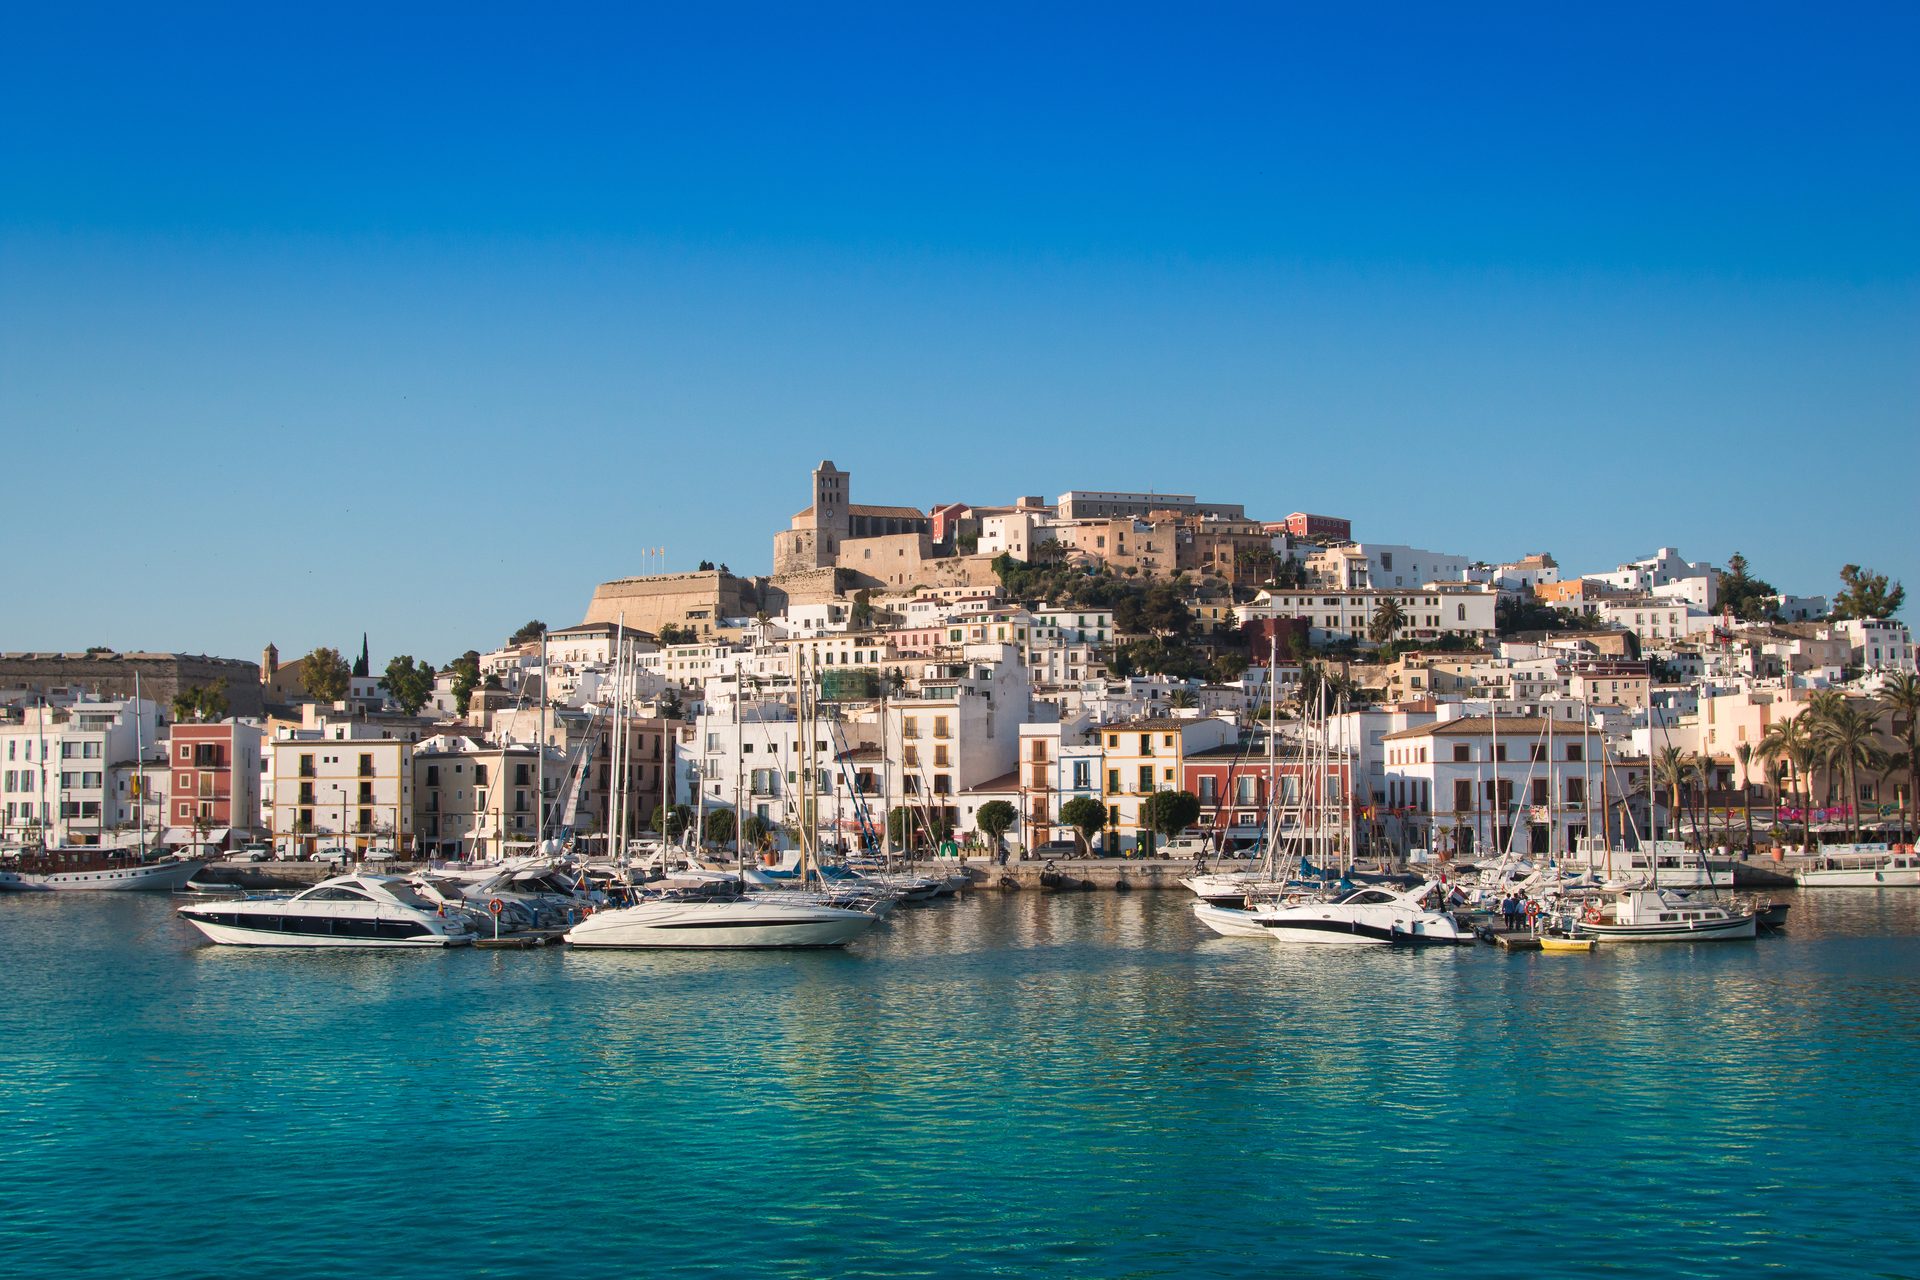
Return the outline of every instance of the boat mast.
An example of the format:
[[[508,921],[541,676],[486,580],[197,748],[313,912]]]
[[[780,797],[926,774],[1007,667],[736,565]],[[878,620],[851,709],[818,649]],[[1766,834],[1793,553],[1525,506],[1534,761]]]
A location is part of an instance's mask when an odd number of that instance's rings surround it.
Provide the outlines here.
[[[624,865],[625,854],[622,771],[624,758],[623,691],[627,646],[624,630],[624,614],[623,610],[616,621],[616,646],[613,667],[612,703],[609,714],[611,734],[609,747],[608,808],[607,828],[610,846],[609,853],[617,865]]]
[[[544,854],[547,815],[545,783],[545,754],[547,742],[548,643],[544,628],[541,635],[540,702],[536,768],[536,831],[535,854]]]
[[[744,854],[744,803],[745,797],[742,761],[744,686],[744,678],[737,678],[733,711],[735,718],[735,795],[734,815],[735,837],[734,841],[736,862],[743,871],[746,865]]]
[[[141,712],[140,676],[137,669],[134,674],[134,728],[136,741],[135,764],[135,776],[136,822],[138,829],[138,846],[141,861],[145,861],[146,853],[144,811],[144,782],[143,745],[140,716]]]

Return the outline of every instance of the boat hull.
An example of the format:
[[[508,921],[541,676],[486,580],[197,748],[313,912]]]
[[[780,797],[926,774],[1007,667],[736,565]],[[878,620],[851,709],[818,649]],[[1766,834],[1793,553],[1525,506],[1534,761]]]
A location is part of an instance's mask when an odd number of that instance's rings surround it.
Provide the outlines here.
[[[596,913],[564,934],[566,941],[576,947],[616,949],[823,949],[844,946],[871,930],[879,922],[873,914],[848,909],[747,899],[739,902],[658,902]]]
[[[1268,931],[1262,927],[1249,911],[1245,909],[1216,905],[1204,900],[1194,904],[1193,909],[1196,920],[1218,935],[1229,937],[1266,937]]]
[[[139,863],[122,867],[40,873],[10,870],[0,871],[0,892],[170,892],[184,887],[207,864],[199,861]]]
[[[184,915],[185,919],[211,941],[221,945],[245,947],[408,950],[439,949],[469,945],[476,939],[474,934],[426,935],[402,939],[366,938],[288,933],[221,924]]]
[[[1717,920],[1622,925],[1590,922],[1583,922],[1578,925],[1579,936],[1603,943],[1646,943],[1752,939],[1758,934],[1755,917],[1747,915]]]
[[[1920,887],[1920,868],[1896,868],[1885,870],[1804,870],[1796,874],[1796,883],[1803,888],[1901,888]]]

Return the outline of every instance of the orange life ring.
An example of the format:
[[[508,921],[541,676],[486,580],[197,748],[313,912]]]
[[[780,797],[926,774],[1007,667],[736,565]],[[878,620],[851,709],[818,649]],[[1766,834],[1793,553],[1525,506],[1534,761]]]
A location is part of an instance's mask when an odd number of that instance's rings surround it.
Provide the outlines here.
[[[488,909],[490,913],[497,916],[504,911],[504,904],[502,900],[496,897],[490,900],[488,904]]]
[[[1589,904],[1586,909],[1584,915],[1584,919],[1590,923],[1596,923],[1600,921],[1602,917],[1601,909],[1597,905]]]
[[[592,904],[587,904],[583,910],[583,917],[589,917],[594,914],[595,908]]]

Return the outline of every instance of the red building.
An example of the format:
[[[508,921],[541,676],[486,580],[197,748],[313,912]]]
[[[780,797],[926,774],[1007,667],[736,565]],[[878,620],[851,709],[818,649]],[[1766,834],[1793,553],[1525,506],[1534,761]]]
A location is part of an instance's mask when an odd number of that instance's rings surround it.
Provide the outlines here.
[[[1326,761],[1302,760],[1291,743],[1282,743],[1280,756],[1270,763],[1263,742],[1249,740],[1187,755],[1182,762],[1182,788],[1200,799],[1201,815],[1196,825],[1202,830],[1224,836],[1229,845],[1242,846],[1253,843],[1264,833],[1271,804],[1280,807],[1282,834],[1293,825],[1312,822],[1315,798],[1303,793],[1303,775],[1326,779],[1325,794],[1318,798],[1329,829],[1337,829],[1343,818],[1351,775],[1350,761],[1336,757]]]
[[[259,726],[231,720],[214,723],[177,723],[169,733],[168,754],[171,777],[166,824],[173,842],[203,842],[224,847],[254,835],[260,821],[260,795],[261,731]]]
[[[1351,541],[1351,523],[1348,519],[1297,512],[1289,515],[1285,522],[1287,531],[1294,537],[1301,538]]]

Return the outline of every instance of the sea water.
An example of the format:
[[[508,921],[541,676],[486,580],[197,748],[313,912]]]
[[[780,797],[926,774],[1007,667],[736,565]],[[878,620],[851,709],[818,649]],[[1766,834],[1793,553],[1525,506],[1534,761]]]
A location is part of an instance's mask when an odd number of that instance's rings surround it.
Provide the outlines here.
[[[1212,1276],[1920,1274],[1920,892],[1832,890],[1797,894],[1788,935],[1748,942],[1614,948],[1592,955],[1510,955],[1491,949],[1318,951],[1208,936],[1178,894],[992,895],[898,913],[884,931],[844,952],[711,954],[574,952],[330,953],[209,947],[156,895],[21,895],[0,902],[0,1275],[181,1277],[1090,1276]]]

